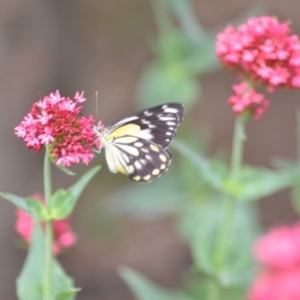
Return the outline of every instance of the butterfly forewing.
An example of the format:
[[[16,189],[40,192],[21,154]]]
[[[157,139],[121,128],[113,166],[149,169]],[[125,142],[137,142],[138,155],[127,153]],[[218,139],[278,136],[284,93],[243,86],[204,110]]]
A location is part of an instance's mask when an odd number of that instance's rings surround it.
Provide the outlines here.
[[[113,124],[109,129],[109,134],[111,138],[126,134],[135,136],[151,141],[165,149],[173,139],[176,133],[178,126],[182,120],[184,112],[183,105],[179,103],[170,103],[158,106],[137,112],[130,116],[120,120]]]

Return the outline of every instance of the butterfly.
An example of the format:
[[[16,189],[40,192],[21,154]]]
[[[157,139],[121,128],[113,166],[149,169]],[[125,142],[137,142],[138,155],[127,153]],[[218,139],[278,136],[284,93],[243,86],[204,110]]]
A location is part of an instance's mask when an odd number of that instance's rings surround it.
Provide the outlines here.
[[[101,147],[105,147],[105,155],[109,170],[114,173],[120,172],[126,175],[132,180],[136,182],[149,182],[163,174],[167,171],[173,158],[167,148],[175,136],[178,127],[183,119],[184,111],[183,105],[179,103],[167,103],[161,105],[142,110],[119,120],[107,128],[95,125],[94,130],[101,145],[99,152],[101,151]]]

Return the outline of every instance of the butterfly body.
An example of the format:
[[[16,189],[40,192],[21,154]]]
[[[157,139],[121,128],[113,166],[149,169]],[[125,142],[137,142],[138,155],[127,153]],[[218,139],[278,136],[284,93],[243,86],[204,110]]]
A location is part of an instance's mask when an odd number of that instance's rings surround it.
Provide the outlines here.
[[[105,148],[106,161],[111,172],[115,173],[119,172],[125,174],[132,180],[136,182],[149,182],[166,172],[170,165],[171,161],[171,155],[166,148],[167,148],[174,137],[178,127],[182,120],[184,112],[183,105],[178,103],[168,103],[137,112],[116,122],[108,128],[103,128],[95,126],[95,131],[99,140],[101,147]]]

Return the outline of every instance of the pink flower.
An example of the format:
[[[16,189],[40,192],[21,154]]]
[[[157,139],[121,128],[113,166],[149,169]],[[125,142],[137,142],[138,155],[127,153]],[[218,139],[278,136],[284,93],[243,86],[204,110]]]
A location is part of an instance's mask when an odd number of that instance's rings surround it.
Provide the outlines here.
[[[299,82],[294,78],[298,76],[300,69],[300,44],[299,37],[292,34],[288,23],[284,22],[280,23],[276,18],[268,16],[263,16],[255,18],[250,18],[246,23],[236,27],[230,26],[217,35],[216,50],[216,54],[222,63],[230,69],[238,72],[242,74],[253,82],[257,81],[267,86],[272,90],[277,87],[286,86],[292,88],[299,88]]]
[[[91,151],[97,137],[93,129],[94,121],[92,116],[88,117],[80,116],[79,113],[83,107],[77,105],[87,100],[83,96],[83,91],[80,95],[77,91],[73,100],[68,97],[61,97],[59,92],[57,91],[33,104],[31,111],[27,115],[24,119],[15,129],[15,134],[19,137],[23,138],[28,148],[40,152],[43,146],[47,146],[47,150],[54,159],[55,163],[65,166],[70,166],[81,162],[88,164],[94,156]]]
[[[300,265],[290,270],[277,272],[269,272],[267,271],[260,274],[253,285],[249,294],[249,300],[300,300],[300,284],[299,286],[300,278]]]
[[[52,250],[54,254],[59,254],[63,248],[68,248],[74,245],[77,239],[75,233],[73,232],[68,218],[62,220],[53,220],[53,241]],[[30,244],[32,238],[32,234],[34,221],[32,217],[24,211],[17,209],[17,218],[16,222],[15,227],[16,232],[20,235],[27,244]],[[38,201],[44,202],[43,196],[39,194],[35,194],[30,196]],[[44,222],[41,222],[42,227],[44,227]]]
[[[249,295],[249,300],[300,300],[300,294],[300,222],[298,222],[291,226],[281,226],[274,229],[269,233],[258,240],[254,248],[255,255],[259,262],[263,264],[263,268],[260,274],[256,279],[251,288]]]
[[[290,227],[286,226],[281,226],[274,229],[269,233],[258,240],[256,244],[254,249],[255,255],[260,262],[270,268],[275,269],[288,269],[300,264],[300,221],[294,225]]]
[[[265,99],[264,95],[254,92],[256,91],[245,82],[241,83],[233,86],[233,90],[234,90],[236,94],[228,99],[228,103],[232,106],[232,110],[237,114],[241,114],[247,111],[253,115],[257,119],[259,119],[269,106],[269,102]]]

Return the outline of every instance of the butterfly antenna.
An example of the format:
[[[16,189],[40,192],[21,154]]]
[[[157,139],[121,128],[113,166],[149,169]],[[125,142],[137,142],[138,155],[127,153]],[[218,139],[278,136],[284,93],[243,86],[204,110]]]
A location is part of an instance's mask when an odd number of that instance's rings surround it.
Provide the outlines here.
[[[96,91],[96,96],[95,94],[96,98],[95,96],[96,106],[96,120],[100,119],[99,118],[98,113],[98,91]]]

